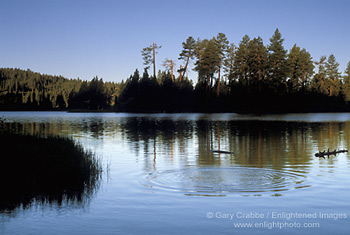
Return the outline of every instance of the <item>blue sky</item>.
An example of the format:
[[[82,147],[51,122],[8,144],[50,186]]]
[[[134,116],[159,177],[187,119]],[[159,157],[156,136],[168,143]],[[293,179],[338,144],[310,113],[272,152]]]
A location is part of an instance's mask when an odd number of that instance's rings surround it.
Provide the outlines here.
[[[157,69],[164,69],[161,65],[165,58],[177,60],[182,48],[182,43],[189,36],[196,38],[211,38],[220,32],[225,33],[229,40],[237,45],[245,34],[254,37],[261,36],[266,45],[277,27],[285,39],[284,46],[288,50],[295,44],[309,51],[315,60],[321,56],[333,53],[340,64],[340,72],[344,71],[350,58],[350,32],[349,28],[350,16],[350,1],[332,0],[328,1],[316,0],[291,1],[287,0],[180,0],[117,0],[113,1],[101,0],[0,0],[0,67],[14,67],[31,70],[46,74],[59,75],[69,78],[79,78],[90,81],[96,75],[107,81],[120,81],[130,76],[136,68],[143,72],[143,63],[141,55],[142,48],[149,46],[153,41],[162,46],[157,56]],[[196,74],[192,71],[188,75],[195,80]],[[182,63],[177,61],[177,67]]]

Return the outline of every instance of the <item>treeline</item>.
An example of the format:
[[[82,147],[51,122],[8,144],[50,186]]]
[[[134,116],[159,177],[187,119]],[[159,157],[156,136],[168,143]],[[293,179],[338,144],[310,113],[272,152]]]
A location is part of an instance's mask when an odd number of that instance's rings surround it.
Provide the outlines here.
[[[289,50],[285,49],[283,45],[284,40],[277,28],[270,39],[269,44],[265,45],[260,37],[251,39],[247,34],[242,39],[237,46],[229,42],[225,34],[221,33],[210,39],[196,39],[189,37],[182,44],[183,48],[178,59],[183,62],[177,69],[173,59],[167,59],[162,63],[166,71],[159,71],[156,76],[156,55],[161,47],[154,43],[142,50],[145,67],[142,77],[137,69],[128,79],[119,83],[104,82],[96,77],[89,82],[78,79],[67,79],[60,76],[41,75],[28,70],[10,69],[0,69],[0,109],[59,109],[110,110],[128,112],[313,112],[336,111],[350,111],[350,61],[342,77],[335,55],[323,56],[315,62],[308,51],[295,45]],[[186,75],[190,69],[196,71],[198,80],[195,85]],[[149,75],[148,71],[153,66],[153,76]]]
[[[181,80],[172,78],[170,73],[159,71],[157,78],[148,76],[147,68],[141,77],[138,70],[124,82],[122,82],[120,88],[121,92],[118,98],[118,111],[127,112],[191,112],[196,111],[196,96],[193,87],[192,82],[186,78]]]
[[[350,61],[343,77],[339,71],[339,66],[333,54],[322,57],[315,62],[308,51],[295,45],[288,52],[283,45],[284,39],[277,28],[268,45],[264,45],[263,40],[259,37],[251,39],[249,36],[245,35],[237,46],[229,42],[225,34],[221,33],[210,39],[196,39],[189,37],[182,44],[183,48],[178,59],[184,62],[176,71],[173,59],[166,59],[163,64],[168,73],[160,72],[156,80],[155,70],[156,56],[161,47],[154,43],[150,46],[143,49],[142,53],[146,72],[153,65],[153,78],[133,76],[126,81],[125,90],[121,94],[120,104],[124,111],[133,111],[143,107],[148,111],[168,111],[178,107],[183,107],[182,111],[190,110],[198,112],[310,112],[333,111],[349,111],[350,91]],[[198,80],[192,91],[178,96],[174,95],[181,87],[191,64],[197,73]],[[167,88],[172,87],[172,92],[156,92],[159,86],[161,87],[165,80],[167,84]],[[134,91],[137,83],[138,89],[143,94],[128,91],[131,86]],[[161,108],[165,104],[159,105],[163,100],[167,100],[166,108]],[[150,80],[153,85],[145,85],[145,80]],[[178,71],[178,78],[173,76]],[[191,84],[186,83],[186,89]]]
[[[28,70],[24,70],[8,68],[0,68],[0,110],[54,110],[79,109],[102,110],[115,108],[115,101],[117,85],[111,82],[105,82],[97,77],[93,78],[92,81],[83,81],[79,79],[67,79],[61,76],[44,75]]]

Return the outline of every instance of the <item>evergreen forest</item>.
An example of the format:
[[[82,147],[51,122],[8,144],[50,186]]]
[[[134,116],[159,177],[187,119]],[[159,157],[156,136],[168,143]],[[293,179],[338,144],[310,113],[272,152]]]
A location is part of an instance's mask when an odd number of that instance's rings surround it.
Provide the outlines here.
[[[229,42],[225,34],[221,33],[210,39],[195,39],[190,36],[182,44],[182,50],[177,57],[181,64],[178,68],[173,59],[167,59],[163,62],[163,70],[156,70],[156,54],[161,51],[161,47],[155,43],[142,49],[141,53],[145,66],[142,76],[137,69],[129,78],[118,83],[112,82],[104,82],[101,78],[95,77],[90,81],[85,81],[78,79],[68,79],[61,76],[46,75],[31,71],[14,68],[0,68],[0,110],[61,110],[84,111],[155,112],[226,112],[259,113],[312,112],[343,112],[350,111],[350,61],[345,71],[339,71],[339,64],[333,54],[316,59],[305,49],[295,45],[289,50],[285,49],[283,45],[284,39],[277,28],[267,44],[264,43],[261,37],[251,38],[246,34],[237,45]],[[196,83],[188,79],[189,70],[194,70],[198,77]]]

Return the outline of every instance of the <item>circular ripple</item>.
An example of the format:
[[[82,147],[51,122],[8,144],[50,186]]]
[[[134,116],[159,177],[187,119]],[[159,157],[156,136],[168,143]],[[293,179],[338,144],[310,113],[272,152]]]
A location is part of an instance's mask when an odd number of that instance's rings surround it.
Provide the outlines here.
[[[301,173],[297,173],[290,171],[283,171],[265,168],[239,167],[232,168],[203,168],[159,171],[149,174],[146,178],[146,186],[166,190],[178,191],[186,193],[206,193],[210,194],[215,193],[253,193],[274,192],[285,191],[309,186],[304,184],[306,176]]]

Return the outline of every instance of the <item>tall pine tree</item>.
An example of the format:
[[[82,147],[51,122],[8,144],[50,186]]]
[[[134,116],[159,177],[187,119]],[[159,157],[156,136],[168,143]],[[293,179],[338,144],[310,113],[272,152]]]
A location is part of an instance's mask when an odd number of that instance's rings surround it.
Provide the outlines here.
[[[215,37],[211,40],[206,42],[205,49],[204,47],[203,51],[200,56],[200,60],[197,61],[196,64],[195,70],[197,70],[199,75],[199,83],[204,83],[206,88],[206,91],[209,92],[213,84],[214,74],[218,71],[220,58],[219,57],[219,53],[216,45],[215,44]]]
[[[301,89],[305,89],[313,73],[314,66],[312,60],[311,54],[304,49],[301,49],[295,44],[288,54],[287,62],[288,68],[288,73],[290,88],[291,89],[296,91]]]
[[[250,82],[249,70],[248,59],[248,45],[250,41],[250,37],[247,35],[245,35],[240,42],[238,47],[235,53],[234,64],[234,73],[237,80],[242,84],[248,87]]]
[[[326,68],[326,77],[328,80],[329,86],[329,95],[331,96],[335,96],[339,95],[340,91],[340,82],[339,77],[340,79],[339,65],[336,60],[334,55],[332,53],[328,58],[328,59],[325,66]]]
[[[267,52],[267,48],[264,46],[262,38],[258,37],[259,38],[255,38],[249,42],[248,47],[248,58],[247,62],[249,69],[250,76],[253,82],[256,84],[261,84],[263,81],[267,73],[267,59],[268,61]],[[259,90],[261,89],[260,85],[259,86]]]
[[[195,55],[196,43],[196,42],[193,37],[189,36],[186,40],[187,41],[182,43],[183,49],[181,53],[180,52],[179,60],[181,60],[185,61],[185,66],[180,71],[180,81],[181,79],[181,78],[185,77],[185,72],[186,74],[187,70],[190,60],[193,60]]]
[[[158,52],[158,50],[162,47],[160,46],[159,46],[153,42],[153,44],[148,47],[142,49],[141,53],[144,61],[145,69],[149,70],[151,63],[153,66],[153,77],[156,78],[156,61],[155,57]]]
[[[236,48],[234,44],[235,43],[231,43],[228,48],[227,51],[226,57],[223,64],[223,70],[225,73],[225,75],[230,83],[232,83],[235,78],[234,75],[234,68],[235,52]]]
[[[222,33],[219,33],[215,39],[215,42],[216,44],[219,57],[218,71],[217,88],[217,97],[219,97],[220,91],[221,69],[223,65],[223,61],[225,60],[225,56],[229,45],[229,41],[227,39],[226,35]]]
[[[314,75],[312,80],[311,83],[311,88],[314,92],[328,95],[328,87],[327,89],[328,84],[326,80],[325,67],[325,63],[327,59],[327,57],[325,56],[321,56],[319,60],[320,61],[315,61],[314,63],[318,68],[318,73]]]
[[[347,67],[345,71],[345,74],[343,80],[343,87],[342,91],[346,101],[349,102],[350,100],[350,60],[347,65]]]
[[[277,28],[274,34],[270,39],[270,43],[268,47],[269,54],[268,55],[268,67],[269,77],[273,85],[276,89],[282,84],[286,83],[287,73],[287,69],[288,69],[286,61],[287,54],[287,50],[284,49],[283,44],[284,39],[283,39],[281,34]]]

